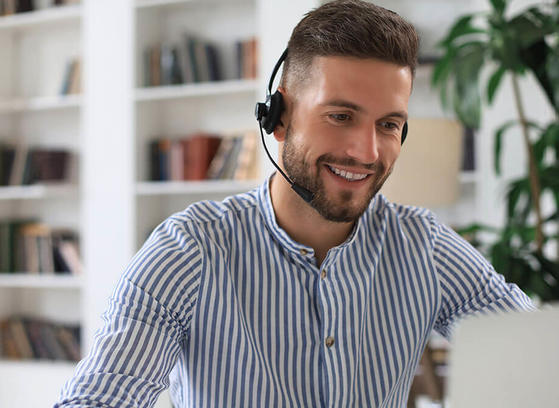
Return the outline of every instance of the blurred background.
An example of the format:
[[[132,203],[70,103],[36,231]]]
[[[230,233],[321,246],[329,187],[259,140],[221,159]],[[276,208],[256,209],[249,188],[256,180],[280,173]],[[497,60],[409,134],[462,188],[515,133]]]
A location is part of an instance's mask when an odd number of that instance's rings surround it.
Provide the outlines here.
[[[255,102],[263,100],[271,69],[285,48],[292,28],[306,12],[324,2],[315,0],[0,0],[0,407],[30,407],[51,406],[64,382],[71,376],[77,361],[86,354],[117,278],[155,226],[171,214],[201,199],[218,199],[256,187],[273,170],[262,149],[253,112]],[[477,11],[493,12],[500,2],[485,0],[381,0],[374,3],[396,11],[415,25],[421,37],[420,62],[409,107],[410,131],[393,176],[382,192],[395,201],[428,207],[445,223],[464,232],[477,244],[490,242],[488,231],[510,225],[510,182],[526,176],[529,163],[522,126],[507,128],[506,143],[494,137],[497,129],[509,120],[518,120],[517,90],[522,94],[524,116],[535,124],[558,119],[535,75],[519,71],[518,90],[505,72],[489,103],[483,98],[478,102],[483,113],[477,123],[441,106],[441,83],[431,84],[435,71],[448,68],[448,49],[438,47],[460,16]],[[419,369],[410,398],[409,407],[436,407],[444,400],[449,343],[434,335]],[[473,75],[485,84],[498,66],[495,61],[483,60]],[[508,16],[543,2],[520,0],[508,2]],[[170,407],[168,395],[162,394],[158,407]],[[552,196],[541,205],[554,213]],[[534,240],[534,229],[529,225],[526,246]],[[500,157],[500,174],[495,173],[495,157]],[[551,225],[545,232],[557,236],[557,229]],[[457,34],[466,34],[470,27],[467,22]],[[526,280],[532,276],[519,260]],[[542,252],[558,252],[553,243]],[[271,154],[278,150],[270,136]],[[529,182],[520,193],[528,194]],[[544,2],[557,9],[556,2]]]

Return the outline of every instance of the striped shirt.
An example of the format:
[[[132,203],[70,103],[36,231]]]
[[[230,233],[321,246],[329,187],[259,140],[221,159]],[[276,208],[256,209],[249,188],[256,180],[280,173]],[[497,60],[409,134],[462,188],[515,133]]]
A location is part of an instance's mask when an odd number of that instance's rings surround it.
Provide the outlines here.
[[[115,289],[90,354],[80,362],[74,377],[65,385],[57,407],[152,407],[160,392],[169,386],[175,407],[405,407],[411,383],[423,351],[433,329],[448,337],[455,322],[463,315],[481,311],[530,310],[531,302],[515,285],[508,284],[479,253],[426,210],[389,203],[382,195],[376,196],[345,242],[329,251],[321,266],[316,264],[313,249],[294,241],[277,224],[271,202],[268,182],[250,192],[227,198],[222,202],[202,201],[172,216],[157,227],[127,268]]]

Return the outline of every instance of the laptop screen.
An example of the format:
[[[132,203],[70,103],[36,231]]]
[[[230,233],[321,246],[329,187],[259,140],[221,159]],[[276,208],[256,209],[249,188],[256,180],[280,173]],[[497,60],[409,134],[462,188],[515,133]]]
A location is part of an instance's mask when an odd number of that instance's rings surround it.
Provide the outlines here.
[[[553,307],[542,311],[475,317],[466,320],[457,328],[452,344],[450,359],[450,371],[448,395],[449,399],[449,408],[511,408],[520,407],[555,408],[559,407],[559,307]]]

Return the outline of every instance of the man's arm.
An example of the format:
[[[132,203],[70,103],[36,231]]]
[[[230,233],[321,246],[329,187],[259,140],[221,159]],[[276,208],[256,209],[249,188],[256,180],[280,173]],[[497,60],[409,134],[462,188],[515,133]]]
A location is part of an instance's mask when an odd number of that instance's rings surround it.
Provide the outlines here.
[[[197,299],[202,261],[197,243],[185,230],[179,222],[168,219],[155,230],[123,274],[110,300],[109,307],[103,316],[104,326],[96,334],[94,344],[88,356],[80,362],[74,376],[63,388],[60,399],[54,408],[71,407],[149,407],[153,405],[161,391],[168,387],[168,376],[177,359],[182,343],[188,334],[190,320]]]
[[[442,295],[442,303],[438,318],[435,325],[435,330],[448,338],[452,335],[454,325],[459,319],[467,315],[482,312],[500,312],[533,310],[534,306],[529,298],[520,290],[516,284],[507,283],[502,275],[498,274],[487,260],[474,248],[470,244],[449,228],[433,221],[432,227],[434,250],[434,258],[438,273],[440,287]]]

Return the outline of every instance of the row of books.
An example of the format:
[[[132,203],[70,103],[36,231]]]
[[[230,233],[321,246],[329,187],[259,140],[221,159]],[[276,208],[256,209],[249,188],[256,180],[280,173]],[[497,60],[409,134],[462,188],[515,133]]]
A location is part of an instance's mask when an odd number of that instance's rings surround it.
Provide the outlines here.
[[[73,58],[66,63],[63,80],[61,86],[60,90],[60,94],[63,95],[77,94],[81,93],[81,58]]]
[[[78,235],[73,231],[66,229],[54,229],[43,223],[31,220],[9,220],[0,222],[0,273],[53,274],[65,274],[80,275],[82,271],[82,264],[80,259]]]
[[[0,0],[0,16],[4,16],[9,15],[20,13],[33,11],[37,8],[34,0]],[[76,4],[80,2],[80,0],[52,0],[51,5],[55,6],[72,4]]]
[[[175,181],[217,179],[244,180],[256,179],[258,175],[257,146],[257,136],[255,131],[248,131],[243,133],[223,136],[205,133],[196,133],[182,139],[172,140],[168,138],[161,138],[151,141],[149,147],[150,181]]]
[[[192,35],[184,35],[183,43],[179,46],[163,43],[147,48],[144,53],[144,86],[158,86],[216,81],[227,79],[255,79],[258,74],[257,70],[258,50],[256,38],[234,42],[234,50],[228,50],[226,45],[219,45]],[[225,71],[228,65],[234,66],[234,72],[228,75]],[[227,57],[233,54],[233,58]]]
[[[0,186],[15,185],[27,185],[45,182],[60,182],[69,180],[69,168],[72,155],[68,150],[39,148],[31,148],[22,144],[18,146],[7,144],[0,144]]]
[[[0,0],[0,15],[3,16],[32,11],[35,10],[35,5],[33,0]]]
[[[80,345],[80,327],[76,325],[71,325],[59,324],[38,319],[16,317],[0,320],[0,354],[1,358],[18,360],[27,359],[62,360],[71,361],[79,361],[81,356]]]

